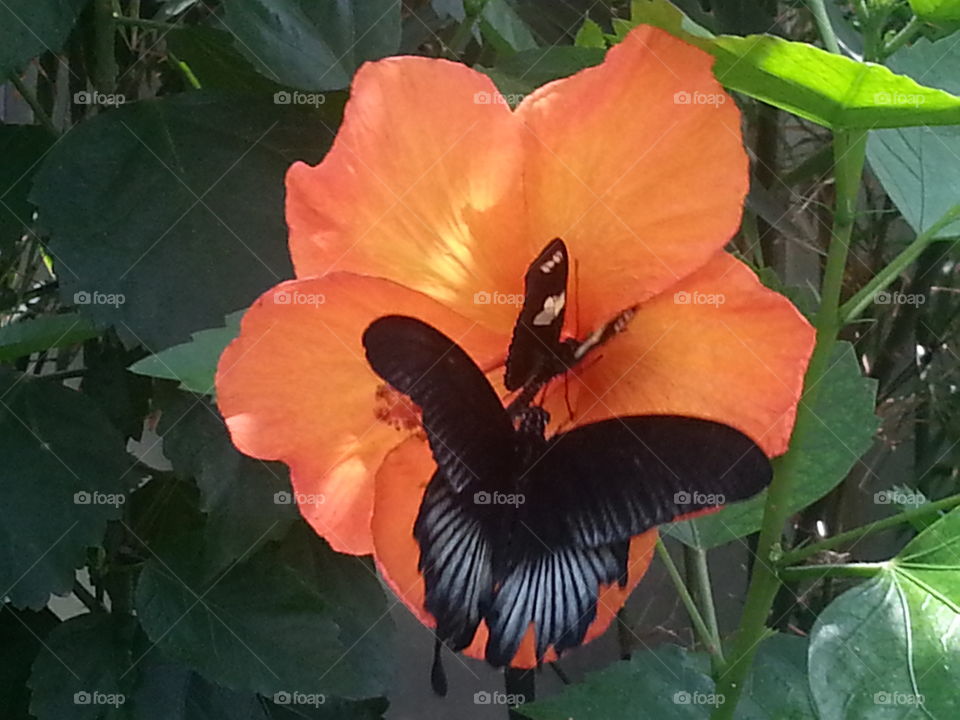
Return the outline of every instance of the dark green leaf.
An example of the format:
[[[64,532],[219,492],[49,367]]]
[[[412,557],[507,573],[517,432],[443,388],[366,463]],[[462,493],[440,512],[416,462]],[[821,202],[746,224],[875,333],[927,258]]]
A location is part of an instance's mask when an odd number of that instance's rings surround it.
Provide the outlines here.
[[[363,2],[318,2],[310,0],[234,0],[226,4],[225,27],[235,36],[237,48],[268,78],[282,84],[313,91],[342,89],[348,86],[355,70],[362,62],[390,55],[397,50],[400,40],[400,0],[367,0]]]
[[[270,697],[277,693],[320,693],[355,698],[378,696],[384,691],[384,669],[391,655],[383,640],[389,628],[385,601],[371,566],[364,559],[334,553],[305,526],[278,546],[269,545],[220,574],[203,565],[204,547],[196,532],[181,538],[158,560],[149,561],[141,574],[136,591],[136,608],[144,630],[164,654],[185,663],[211,680],[234,690],[254,691]],[[305,541],[317,546],[311,561],[298,551]]]
[[[40,720],[105,720],[128,717],[126,705],[136,676],[134,664],[135,658],[131,651],[136,624],[132,617],[109,613],[83,615],[69,620],[53,630],[47,638],[45,650],[37,656],[29,682],[32,692],[30,711]]]
[[[0,256],[11,252],[14,244],[25,232],[25,228],[31,224],[34,210],[27,197],[34,171],[51,144],[50,133],[38,126],[23,126],[1,125],[0,130],[0,223]],[[0,28],[5,10],[0,5]],[[0,37],[0,48],[3,43]]]
[[[118,332],[156,350],[188,339],[193,331],[218,325],[229,312],[248,306],[260,292],[291,274],[283,215],[283,176],[292,160],[318,161],[329,143],[332,105],[318,111],[273,104],[271,100],[231,99],[204,91],[126,105],[80,124],[49,153],[37,177],[31,198],[40,208],[42,221],[51,233],[50,246],[56,260],[62,296],[94,320],[117,327]]]
[[[214,394],[214,378],[219,358],[225,348],[239,333],[239,324],[244,311],[239,311],[228,316],[225,320],[224,326],[195,332],[189,342],[171,347],[157,354],[142,359],[130,366],[130,371],[142,375],[166,379],[178,380],[181,388],[201,394]]]
[[[960,128],[954,127],[918,127],[880,130],[870,133],[867,150],[871,168],[905,219],[918,234],[930,227],[960,200]],[[934,43],[922,39],[892,56],[887,62],[892,69],[924,83],[956,94],[960,92],[960,50],[953,39],[947,38]],[[943,228],[936,236],[942,239],[956,236],[960,231],[960,225],[954,223]]]
[[[526,24],[508,0],[486,0],[480,15],[480,27],[484,37],[497,52],[504,55],[508,55],[521,51],[533,49],[537,47],[536,41]]]
[[[519,707],[522,714],[534,720],[625,720],[639,717],[638,708],[656,708],[657,720],[682,720],[705,719],[721,701],[713,695],[714,685],[708,674],[709,667],[705,655],[691,654],[679,647],[663,645],[652,651],[638,653],[629,661],[618,662],[601,671],[588,674],[583,682],[569,686],[559,695]]]
[[[90,0],[4,0],[0,5],[0,76],[19,69],[30,59],[47,51],[59,51],[82,9]]]
[[[168,50],[180,61],[185,63],[203,88],[257,94],[263,97],[271,95],[281,88],[280,84],[265,77],[256,70],[247,58],[236,49],[233,43],[234,37],[229,32],[208,27],[186,26],[172,30],[164,35]]]
[[[287,468],[279,463],[268,463],[242,455],[232,444],[223,421],[215,409],[206,402],[185,394],[180,395],[163,405],[161,420],[157,429],[163,440],[164,453],[171,461],[178,474],[194,478],[201,492],[200,508],[207,516],[205,532],[208,562],[219,567],[253,552],[262,542],[283,537],[296,517],[295,505],[290,503],[290,487]]]
[[[0,361],[8,361],[47,349],[68,347],[97,336],[100,332],[87,318],[75,313],[42,316],[37,318],[9,324],[0,328]]]
[[[874,413],[876,381],[862,377],[853,349],[849,343],[840,343],[834,352],[813,409],[817,421],[816,428],[793,451],[799,454],[789,505],[791,513],[796,512],[820,498],[841,482],[862,454],[869,448],[879,422]],[[668,526],[665,532],[689,545],[698,545],[690,526],[695,525],[698,531],[700,547],[710,548],[757,531],[760,527],[766,495],[765,491],[750,500],[730,505],[716,513]]]
[[[48,608],[38,612],[26,610],[17,610],[3,604],[0,608],[0,646],[3,650],[4,659],[0,666],[0,716],[6,720],[28,720],[29,691],[27,684],[32,664],[43,646],[46,637],[51,630],[60,624],[60,620]]]
[[[119,517],[125,490],[133,480],[123,438],[89,398],[55,383],[0,369],[0,567],[0,597],[9,595],[15,605],[39,608],[46,604],[50,593],[65,594],[72,588],[75,569],[83,564],[86,547],[99,545],[108,520]]]
[[[177,663],[154,657],[154,652],[144,660],[143,679],[133,698],[136,720],[374,720],[381,718],[388,704],[382,699],[352,702],[333,697],[324,697],[322,703],[315,704],[311,702],[322,698],[305,696],[277,697],[281,701],[290,700],[282,706],[252,693],[236,692],[211,683],[195,672]]]
[[[599,64],[604,59],[605,51],[597,48],[559,46],[538,49],[517,53],[493,68],[479,68],[493,79],[501,93],[508,97],[513,96],[517,102],[538,87],[553,80],[571,75],[585,68]]]
[[[812,720],[816,718],[808,684],[807,660],[808,640],[796,636],[779,633],[764,640],[757,651],[737,712],[737,720]]]

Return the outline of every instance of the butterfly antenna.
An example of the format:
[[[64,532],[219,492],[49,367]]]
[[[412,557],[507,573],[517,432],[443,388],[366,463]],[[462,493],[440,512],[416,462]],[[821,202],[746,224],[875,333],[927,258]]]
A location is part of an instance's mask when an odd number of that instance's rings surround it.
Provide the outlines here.
[[[445,697],[448,689],[448,685],[441,654],[442,644],[438,636],[435,640],[434,652],[434,656],[430,675],[433,692],[439,697]]]

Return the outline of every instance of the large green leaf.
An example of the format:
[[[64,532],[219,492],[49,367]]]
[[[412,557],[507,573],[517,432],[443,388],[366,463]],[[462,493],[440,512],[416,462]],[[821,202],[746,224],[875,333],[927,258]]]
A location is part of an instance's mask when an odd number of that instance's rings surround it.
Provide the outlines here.
[[[0,129],[0,221],[0,254],[5,255],[11,252],[14,244],[25,232],[25,228],[31,223],[34,210],[27,197],[34,171],[40,160],[49,148],[52,141],[48,132],[43,127],[2,125]],[[5,11],[0,5],[0,19]]]
[[[556,46],[519,52],[491,68],[479,67],[493,79],[501,93],[515,104],[525,95],[530,93],[536,88],[553,80],[571,75],[580,70],[601,63],[605,55],[605,51],[599,48]]]
[[[204,531],[208,562],[219,567],[253,552],[259,544],[285,535],[297,515],[292,499],[287,468],[279,463],[268,463],[241,454],[232,444],[223,421],[215,409],[204,400],[178,392],[176,397],[162,404],[162,415],[156,431],[163,437],[163,451],[179,475],[194,478],[201,492],[200,509],[208,516]]]
[[[28,355],[42,350],[65,347],[76,344],[97,336],[100,331],[85,317],[75,313],[42,316],[37,318],[9,324],[0,328],[0,361],[7,361]]]
[[[165,655],[183,662],[214,682],[234,690],[255,691],[270,697],[277,693],[325,694],[356,698],[382,695],[390,657],[390,624],[383,595],[370,563],[363,559],[334,553],[302,523],[279,545],[269,545],[221,573],[205,565],[202,536],[192,532],[171,543],[146,565],[137,584],[135,606],[144,631]]]
[[[276,105],[269,99],[233,99],[216,93],[194,92],[132,104],[80,124],[49,153],[37,177],[31,198],[39,207],[43,224],[48,228],[64,299],[76,303],[80,311],[155,350],[189,339],[191,332],[220,324],[227,313],[248,306],[261,291],[292,274],[283,219],[283,177],[292,159],[319,160],[331,140],[329,126],[337,124],[327,111]]]
[[[519,707],[521,713],[534,720],[632,720],[638,717],[638,708],[656,708],[658,720],[687,720],[706,718],[719,700],[713,695],[713,682],[709,676],[709,665],[705,656],[688,652],[676,646],[664,645],[652,651],[638,653],[629,661],[618,662],[601,671],[588,674],[584,681],[567,687],[562,694]]]
[[[870,133],[867,149],[870,166],[904,218],[918,234],[927,229],[960,200],[960,126],[946,127],[918,127],[880,130]],[[960,49],[954,39],[947,38],[934,43],[922,39],[892,56],[887,62],[891,68],[924,83],[956,94],[960,93]],[[939,231],[937,237],[946,238],[960,236],[960,224],[954,223]]]
[[[235,36],[237,48],[268,78],[279,83],[314,91],[341,89],[348,86],[355,70],[362,62],[390,55],[398,49],[400,40],[400,0],[366,0],[362,2],[319,0],[233,0],[225,5],[224,26]]]
[[[27,684],[33,662],[42,649],[46,637],[51,630],[60,624],[60,620],[48,608],[38,612],[27,610],[16,610],[7,605],[0,605],[0,645],[3,649],[4,660],[0,665],[0,716],[6,720],[28,720],[29,691]]]
[[[862,377],[853,349],[848,343],[840,343],[833,353],[828,370],[816,399],[813,413],[817,421],[815,428],[793,452],[800,454],[789,503],[790,512],[797,512],[823,496],[841,482],[860,456],[869,448],[879,422],[874,413],[876,381]],[[665,532],[689,545],[710,548],[757,531],[760,527],[766,495],[766,491],[749,500],[729,505],[719,512],[668,526]],[[699,542],[696,537],[691,526],[696,526]]]
[[[715,57],[714,74],[723,85],[825,126],[833,128],[876,128],[927,125],[947,125],[960,123],[960,98],[938,89],[922,86],[909,77],[895,74],[884,66],[861,62],[803,43],[768,35],[752,35],[745,37],[726,35],[714,36],[697,26],[666,0],[633,0],[633,22],[656,25],[709,52]]]
[[[664,720],[706,719],[717,706],[724,704],[725,699],[714,694],[714,684],[709,675],[709,662],[706,654],[689,652],[676,646],[664,645],[650,651],[636,653],[631,660],[616,663],[601,671],[588,674],[583,682],[567,687],[561,694],[521,707],[520,712],[535,720],[631,720],[646,716],[637,712],[641,708],[656,709],[656,718]],[[807,720],[813,717],[806,675],[806,641],[797,637],[778,635],[763,641],[747,681],[744,698],[737,710],[737,720]]]
[[[72,589],[75,569],[84,563],[86,546],[99,546],[108,520],[118,518],[125,498],[124,491],[133,480],[123,438],[90,399],[57,383],[0,369],[0,550],[0,597],[9,596],[15,605],[39,608],[47,603],[50,593],[65,594]]]
[[[235,48],[233,35],[227,31],[205,26],[182,26],[165,33],[166,48],[178,61],[185,64],[203,89],[215,89],[265,95],[272,94],[280,88],[279,84],[265,77],[255,69],[248,59]]]
[[[846,718],[951,718],[960,715],[960,698],[955,691],[960,658],[960,640],[955,629],[960,625],[960,510],[954,510],[913,539],[875,578],[842,594],[820,616],[812,632],[810,647],[810,685],[822,720]]]
[[[39,720],[109,720],[129,717],[126,706],[135,678],[132,648],[136,624],[132,617],[111,613],[81,615],[69,620],[52,631],[46,640],[45,651],[37,656],[29,682],[32,692],[30,710]]]
[[[4,0],[0,5],[0,76],[19,69],[30,59],[46,51],[59,51],[82,9],[90,0]]]
[[[485,0],[480,16],[480,26],[484,39],[501,54],[510,54],[521,51],[531,50],[537,47],[537,43],[530,30],[508,0]]]
[[[131,371],[142,375],[166,379],[178,380],[183,389],[202,394],[212,394],[214,390],[214,378],[219,358],[225,348],[239,333],[239,324],[244,311],[239,311],[226,317],[222,327],[210,328],[193,333],[192,338],[189,342],[173,346],[157,354],[146,357],[130,366]]]
[[[132,702],[135,708],[135,720],[376,720],[382,717],[388,704],[384,698],[353,702],[333,697],[299,696],[278,696],[279,704],[250,692],[237,692],[211,683],[195,672],[175,662],[149,656],[143,662],[142,680],[135,693]]]

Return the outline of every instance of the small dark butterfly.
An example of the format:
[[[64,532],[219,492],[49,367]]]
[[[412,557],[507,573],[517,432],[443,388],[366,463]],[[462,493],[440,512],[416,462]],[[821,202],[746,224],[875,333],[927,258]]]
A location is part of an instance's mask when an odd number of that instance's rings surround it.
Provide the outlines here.
[[[482,620],[490,629],[484,657],[495,667],[509,664],[532,622],[538,663],[551,646],[558,654],[581,644],[596,615],[598,594],[603,586],[627,583],[630,538],[683,515],[751,497],[769,484],[772,471],[767,456],[750,438],[732,427],[702,419],[664,415],[616,417],[546,437],[547,411],[530,403],[539,388],[621,331],[635,309],[626,310],[583,340],[561,341],[568,261],[563,241],[553,240],[531,264],[526,276],[525,301],[516,325],[506,364],[506,388],[521,391],[506,409],[479,367],[454,341],[427,324],[407,316],[385,316],[374,321],[362,336],[368,362],[380,377],[422,409],[422,421],[437,468],[426,489],[413,531],[420,548],[419,569],[425,580],[425,609],[435,618],[437,637],[456,651],[469,646]]]

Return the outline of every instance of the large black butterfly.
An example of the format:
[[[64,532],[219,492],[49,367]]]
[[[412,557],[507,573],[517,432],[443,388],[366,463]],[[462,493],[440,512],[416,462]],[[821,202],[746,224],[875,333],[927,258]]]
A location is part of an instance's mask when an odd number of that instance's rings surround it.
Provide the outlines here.
[[[627,583],[629,542],[633,536],[685,514],[750,497],[768,485],[772,473],[766,455],[750,438],[732,427],[696,418],[660,415],[618,417],[586,425],[546,438],[548,415],[542,408],[515,401],[506,409],[479,367],[454,341],[427,324],[407,316],[385,316],[374,321],[362,336],[368,362],[380,377],[422,409],[422,420],[437,468],[425,492],[413,532],[420,548],[419,568],[425,579],[425,608],[435,618],[437,637],[456,651],[469,646],[482,620],[490,629],[484,657],[495,667],[509,664],[532,622],[538,663],[551,646],[558,654],[580,644],[595,616],[600,587]],[[566,276],[566,250],[555,240],[533,263],[527,275],[526,297],[507,360],[507,375],[528,401],[536,394],[528,390],[563,372],[618,329],[613,320],[585,341],[565,344],[559,341]],[[536,322],[539,312],[549,312],[550,323]]]

